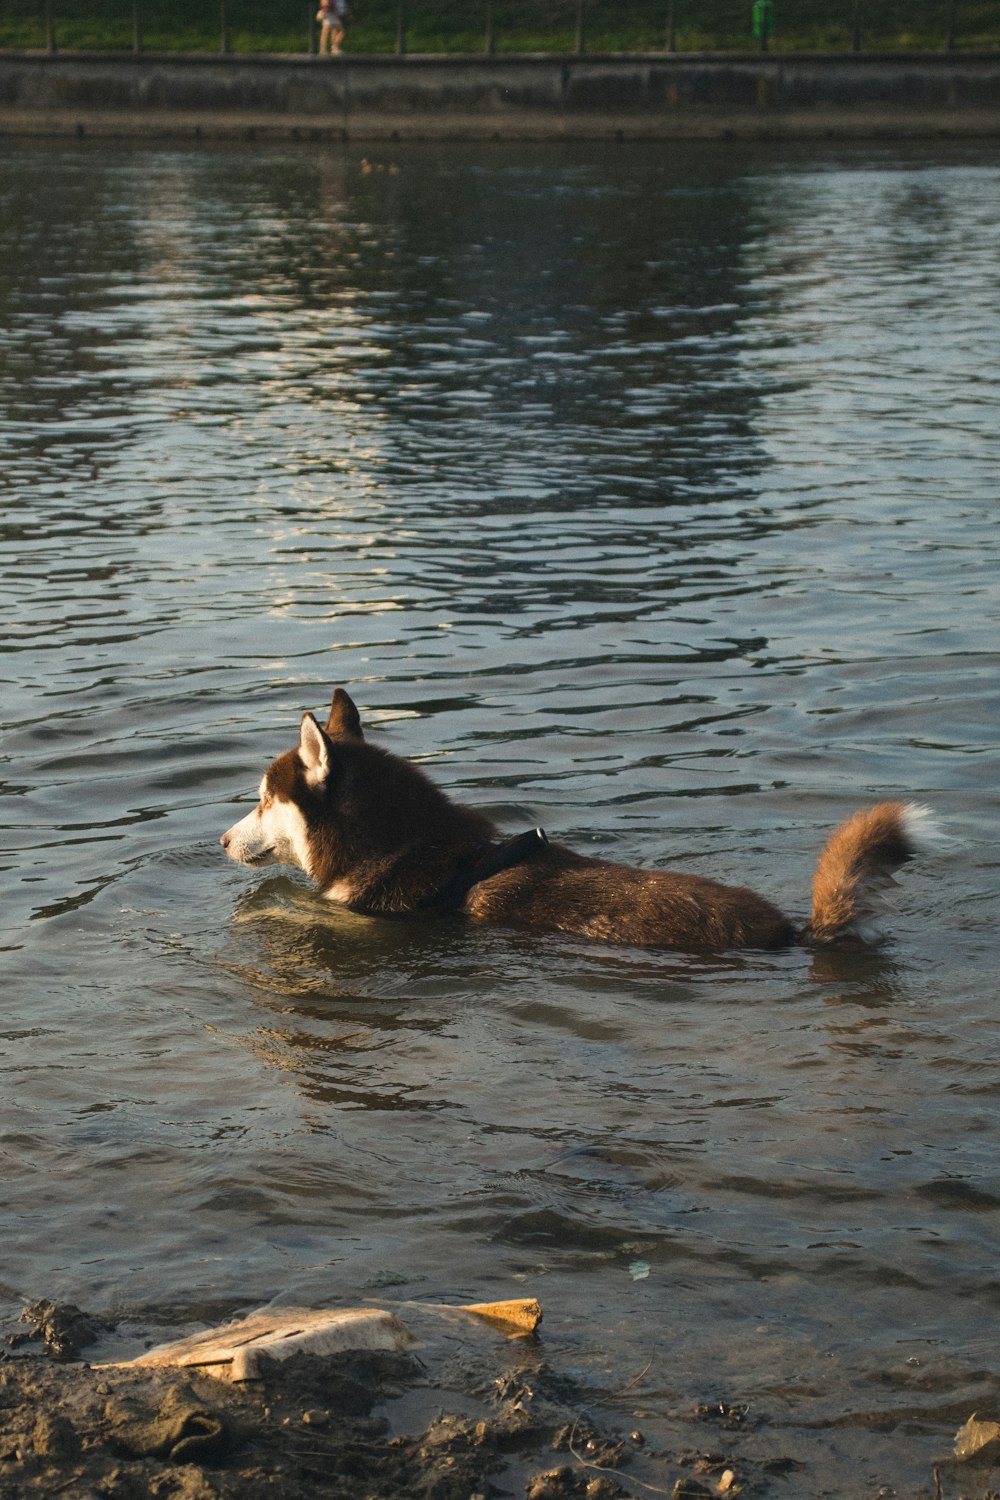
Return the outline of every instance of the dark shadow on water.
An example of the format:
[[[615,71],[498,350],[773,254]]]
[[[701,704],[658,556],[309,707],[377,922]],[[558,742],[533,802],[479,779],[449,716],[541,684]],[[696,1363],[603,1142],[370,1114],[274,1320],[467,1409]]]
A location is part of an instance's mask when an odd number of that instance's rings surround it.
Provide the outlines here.
[[[297,878],[275,874],[241,895],[233,914],[233,940],[245,956],[251,947],[268,988],[281,995],[375,999],[400,978],[448,993],[456,974],[487,989],[496,984],[517,987],[539,982],[619,996],[623,989],[674,1002],[706,998],[706,988],[717,980],[725,984],[800,973],[807,954],[797,946],[777,952],[656,949],[605,944],[563,933],[529,933],[510,928],[477,926],[458,917],[382,920],[359,916],[329,901]],[[827,982],[868,982],[893,967],[877,950],[859,946],[858,951],[817,952],[813,961],[812,977]]]
[[[812,948],[810,962],[810,977],[817,982],[841,986],[848,985],[855,989],[881,995],[893,991],[903,978],[903,972],[896,956],[887,944],[866,943],[859,940]]]
[[[315,993],[317,985],[331,986],[330,999],[353,994],[357,986],[387,975],[422,977],[430,966],[446,963],[463,949],[471,933],[459,920],[380,921],[357,915],[323,899],[317,892],[288,876],[275,876],[263,881],[239,900],[234,915],[234,931],[249,925],[256,949],[269,969],[276,985],[289,994]]]

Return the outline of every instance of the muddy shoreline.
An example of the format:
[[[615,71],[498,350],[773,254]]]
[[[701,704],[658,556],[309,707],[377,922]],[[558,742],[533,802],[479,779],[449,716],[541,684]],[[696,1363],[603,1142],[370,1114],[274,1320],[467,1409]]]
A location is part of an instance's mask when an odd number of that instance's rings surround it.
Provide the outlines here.
[[[42,1303],[28,1313],[27,1325],[8,1332],[0,1363],[0,1497],[62,1496],[69,1500],[138,1500],[149,1495],[167,1500],[289,1500],[328,1496],[372,1500],[469,1500],[496,1495],[523,1495],[528,1500],[607,1500],[657,1493],[681,1497],[767,1493],[769,1476],[731,1458],[727,1441],[737,1433],[739,1415],[724,1408],[692,1413],[693,1434],[707,1441],[679,1454],[651,1452],[641,1430],[604,1431],[587,1410],[587,1395],[572,1377],[551,1368],[539,1337],[504,1339],[486,1331],[449,1349],[353,1352],[327,1358],[300,1353],[283,1362],[263,1361],[260,1378],[238,1385],[193,1370],[92,1364],[83,1356],[107,1329],[74,1309]]]
[[[18,1324],[0,1330],[0,1500],[58,1496],[71,1500],[473,1500],[632,1500],[664,1494],[674,1500],[760,1500],[840,1494],[784,1445],[766,1418],[722,1397],[693,1405],[683,1416],[680,1440],[668,1450],[643,1429],[643,1411],[614,1410],[582,1373],[553,1366],[539,1332],[514,1337],[475,1319],[442,1317],[465,1309],[401,1304],[416,1328],[411,1349],[377,1348],[254,1360],[254,1378],[231,1380],[198,1368],[140,1362],[161,1356],[165,1347],[147,1334],[121,1364],[128,1343],[136,1344],[136,1325],[109,1325],[68,1304],[42,1302],[26,1307]],[[1000,1423],[972,1417],[917,1487],[881,1483],[877,1495],[918,1500],[999,1500]],[[873,1493],[859,1473],[857,1496]],[[246,1322],[222,1324],[227,1337]]]

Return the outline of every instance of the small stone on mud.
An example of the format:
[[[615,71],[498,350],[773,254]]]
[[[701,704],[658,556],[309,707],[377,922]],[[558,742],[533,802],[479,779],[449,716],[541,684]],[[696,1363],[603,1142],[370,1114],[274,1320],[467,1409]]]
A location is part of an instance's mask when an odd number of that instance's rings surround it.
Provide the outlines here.
[[[583,1470],[567,1466],[535,1476],[528,1484],[526,1491],[526,1500],[627,1500],[627,1493],[615,1480],[602,1476],[590,1476]]]
[[[152,1500],[218,1500],[218,1490],[209,1482],[198,1468],[188,1465],[166,1469],[160,1474],[152,1476],[149,1482],[149,1494]]]
[[[672,1500],[703,1500],[703,1497],[712,1497],[713,1491],[701,1482],[690,1477],[681,1477],[675,1483],[672,1493]]]

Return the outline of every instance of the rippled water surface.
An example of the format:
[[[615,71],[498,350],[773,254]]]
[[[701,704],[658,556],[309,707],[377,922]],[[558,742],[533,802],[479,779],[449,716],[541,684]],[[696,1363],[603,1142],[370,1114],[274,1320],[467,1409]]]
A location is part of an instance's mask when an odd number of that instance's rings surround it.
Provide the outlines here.
[[[1000,170],[986,150],[449,146],[198,149],[8,143],[0,170],[0,406],[3,614],[2,1296],[61,1297],[120,1316],[212,1317],[263,1302],[539,1295],[550,1358],[592,1384],[595,1406],[668,1448],[718,1445],[689,1415],[712,1398],[750,1407],[735,1443],[750,1463],[776,1461],[775,1494],[933,1493],[931,1468],[971,1410],[999,1412],[997,838]],[[889,795],[932,803],[955,841],[949,854],[906,872],[885,945],[862,953],[685,957],[442,927],[379,926],[326,908],[299,876],[233,867],[217,845],[307,707],[321,711],[334,683],[350,687],[376,737],[515,832],[536,822],[581,849],[752,883],[803,917],[814,856],[828,829],[852,806]],[[652,1459],[640,1476],[668,1489],[674,1472]]]

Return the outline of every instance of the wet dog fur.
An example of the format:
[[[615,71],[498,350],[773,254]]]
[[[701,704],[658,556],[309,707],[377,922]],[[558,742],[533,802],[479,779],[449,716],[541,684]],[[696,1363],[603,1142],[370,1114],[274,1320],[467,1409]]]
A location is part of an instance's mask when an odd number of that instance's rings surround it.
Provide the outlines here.
[[[247,865],[292,864],[304,869],[328,899],[375,918],[424,918],[454,912],[470,920],[539,932],[563,932],[609,943],[680,949],[779,949],[799,940],[823,943],[864,933],[878,913],[895,870],[916,856],[926,841],[928,810],[913,804],[887,801],[854,814],[835,831],[820,854],[815,873],[811,922],[802,929],[765,898],[748,889],[676,872],[641,869],[580,855],[539,835],[525,854],[507,855],[495,825],[481,813],[453,802],[416,766],[365,740],[358,711],[348,694],[338,687],[324,728],[309,712],[302,716],[298,746],[275,759],[262,778],[257,808],[221,836],[228,857]]]

